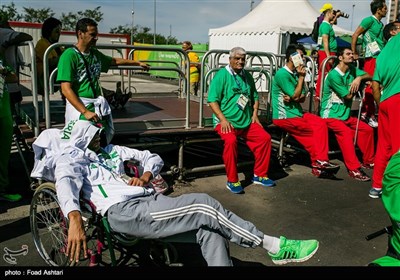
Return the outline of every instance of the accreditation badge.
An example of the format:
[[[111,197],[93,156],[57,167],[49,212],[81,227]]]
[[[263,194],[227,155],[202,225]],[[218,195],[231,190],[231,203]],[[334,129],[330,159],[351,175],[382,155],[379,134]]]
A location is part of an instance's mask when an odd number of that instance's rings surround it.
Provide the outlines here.
[[[245,108],[249,100],[249,98],[243,94],[241,94],[237,101],[237,105],[242,111]]]
[[[317,45],[322,46],[322,36],[319,36],[317,40]]]
[[[370,51],[372,55],[376,55],[380,53],[380,51],[381,51],[377,42],[375,41],[374,41],[370,43],[369,42],[367,46]]]

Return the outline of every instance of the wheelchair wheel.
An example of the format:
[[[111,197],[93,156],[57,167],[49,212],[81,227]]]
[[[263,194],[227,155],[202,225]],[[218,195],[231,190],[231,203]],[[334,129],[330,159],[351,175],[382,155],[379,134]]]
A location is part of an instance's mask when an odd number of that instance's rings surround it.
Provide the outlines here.
[[[41,257],[51,266],[64,266],[68,265],[68,259],[65,254],[67,245],[67,239],[68,227],[67,220],[62,213],[57,197],[54,183],[47,182],[40,185],[36,190],[33,196],[30,207],[30,220],[31,232],[33,236],[33,240],[37,250]]]
[[[163,241],[157,240],[151,240],[150,243],[150,247],[149,254],[150,258],[155,265],[158,266],[162,267],[167,266],[182,266],[182,264],[178,263],[177,262],[178,258],[178,254],[176,249],[171,243]]]
[[[33,196],[30,208],[30,225],[34,243],[39,254],[50,266],[95,266],[101,253],[99,242],[97,240],[97,234],[96,227],[91,226],[90,217],[93,213],[82,212],[82,217],[86,234],[87,248],[88,257],[84,259],[81,253],[81,258],[78,263],[74,262],[70,262],[69,258],[65,255],[67,246],[68,225],[68,221],[64,216],[61,210],[57,197],[54,183],[47,182],[40,185],[36,190]]]

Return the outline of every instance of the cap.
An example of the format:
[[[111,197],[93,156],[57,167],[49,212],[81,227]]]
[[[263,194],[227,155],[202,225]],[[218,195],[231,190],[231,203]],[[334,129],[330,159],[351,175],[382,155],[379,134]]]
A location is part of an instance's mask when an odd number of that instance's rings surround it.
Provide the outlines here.
[[[325,3],[320,10],[321,13],[325,12],[327,10],[333,9],[333,7],[331,3]]]

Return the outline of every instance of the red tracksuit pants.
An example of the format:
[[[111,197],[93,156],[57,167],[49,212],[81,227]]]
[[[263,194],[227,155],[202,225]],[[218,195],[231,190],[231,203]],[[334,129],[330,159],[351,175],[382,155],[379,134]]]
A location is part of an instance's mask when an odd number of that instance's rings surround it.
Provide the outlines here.
[[[244,138],[245,142],[253,154],[255,162],[254,167],[254,174],[258,176],[266,176],[269,168],[271,151],[271,137],[262,126],[256,123],[252,123],[247,129],[234,129],[229,133],[222,133],[220,123],[215,127],[215,131],[219,134],[224,143],[223,153],[222,157],[227,175],[227,180],[230,182],[237,182],[239,181],[237,169],[238,151],[238,137]]]
[[[349,119],[345,121],[337,119],[331,118],[325,119],[328,128],[332,130],[335,134],[338,144],[341,150],[345,165],[348,170],[353,170],[357,169],[361,167],[360,161],[359,161],[355,151],[354,143],[354,139],[357,125],[357,118],[353,117],[349,117]],[[375,150],[374,145],[374,129],[364,122],[359,121],[357,136],[357,144],[359,148],[362,153],[363,163],[369,164],[374,162],[374,154]]]
[[[365,90],[365,94],[362,107],[361,112],[364,113],[369,117],[375,115],[375,102],[372,93],[372,89],[370,84],[366,86]],[[366,58],[365,60],[364,67],[364,71],[373,76],[375,69],[376,63],[376,59],[374,58]]]
[[[384,172],[389,161],[392,155],[398,152],[400,148],[400,133],[399,129],[400,119],[400,92],[379,104],[379,116],[378,137],[377,148],[372,179],[372,187],[377,188],[382,188],[382,181]]]
[[[314,163],[316,160],[327,161],[329,160],[328,155],[329,148],[328,139],[328,129],[323,119],[318,116],[314,114],[308,113],[304,113],[303,117],[299,117],[284,119],[274,119],[273,122],[274,124],[290,134],[294,138],[301,144],[310,155],[311,163]]]

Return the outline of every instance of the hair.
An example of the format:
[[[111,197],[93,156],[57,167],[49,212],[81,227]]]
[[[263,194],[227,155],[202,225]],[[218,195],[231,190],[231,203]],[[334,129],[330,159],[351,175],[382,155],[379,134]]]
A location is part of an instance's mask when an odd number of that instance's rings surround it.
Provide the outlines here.
[[[54,29],[59,26],[63,26],[62,25],[61,21],[53,17],[48,17],[43,23],[41,30],[42,37],[46,38],[47,39],[50,37],[53,30]]]
[[[311,51],[311,56],[315,54],[318,54],[318,50],[314,49]]]
[[[349,47],[342,47],[338,48],[338,49],[336,53],[337,58],[337,60],[339,56],[343,56],[344,53],[346,49],[351,50],[351,48]]]
[[[235,47],[231,49],[229,53],[229,58],[233,58],[236,55],[246,55],[246,52],[244,48],[240,47]]]
[[[384,29],[383,30],[383,36],[386,41],[387,41],[393,36],[389,33],[396,28],[395,22],[396,23],[400,23],[400,22],[396,20],[396,21],[391,22],[385,25]]]
[[[385,4],[385,1],[383,0],[373,0],[370,4],[370,9],[372,14],[374,15],[377,11],[379,9],[383,8]]]
[[[98,26],[97,22],[90,18],[83,18],[77,21],[75,31],[76,32],[76,36],[78,37],[78,33],[79,31],[83,32],[87,32],[87,28],[88,26],[92,26],[96,27]]]
[[[193,47],[191,42],[189,41],[183,41],[182,44],[186,44],[188,46],[187,50],[193,50]]]
[[[286,56],[285,54],[286,62],[288,62],[289,61],[290,55],[296,52],[298,50],[300,50],[304,53],[302,54],[306,54],[306,51],[304,46],[300,44],[289,44],[286,50]]]

